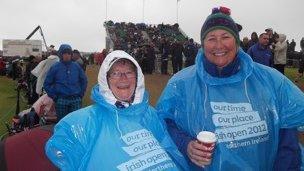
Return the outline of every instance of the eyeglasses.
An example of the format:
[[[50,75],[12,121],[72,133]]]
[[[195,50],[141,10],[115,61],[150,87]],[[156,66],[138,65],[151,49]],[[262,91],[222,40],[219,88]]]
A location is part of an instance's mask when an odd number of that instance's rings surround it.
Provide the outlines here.
[[[127,78],[130,79],[131,78],[135,78],[136,76],[135,72],[132,71],[124,72],[123,73],[118,71],[114,71],[116,72],[113,72],[109,74],[110,78],[114,79],[118,79],[122,77],[123,75]]]

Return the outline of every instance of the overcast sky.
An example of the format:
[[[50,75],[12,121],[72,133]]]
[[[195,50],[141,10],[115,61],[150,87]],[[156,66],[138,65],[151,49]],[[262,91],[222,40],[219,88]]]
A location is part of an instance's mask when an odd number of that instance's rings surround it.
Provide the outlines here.
[[[136,23],[143,22],[151,24],[165,23],[172,24],[176,23],[178,10],[178,22],[181,28],[188,36],[193,38],[198,42],[201,27],[205,19],[210,13],[212,8],[216,6],[226,6],[230,8],[232,18],[243,26],[241,37],[247,36],[250,37],[251,32],[255,31],[259,33],[263,32],[267,27],[271,27],[279,33],[283,33],[287,35],[287,39],[295,39],[297,44],[296,49],[299,50],[299,41],[304,35],[304,23],[302,18],[304,13],[304,0],[180,0],[177,7],[177,0],[107,0],[107,18],[106,15],[106,0],[0,0],[0,49],[2,49],[2,39],[25,39],[37,25],[41,25],[48,45],[53,44],[57,48],[62,43],[70,43],[72,47],[80,50],[89,52],[100,51],[105,47],[105,30],[102,24],[106,19],[116,21],[134,22]],[[40,33],[36,33],[31,39],[41,39]]]

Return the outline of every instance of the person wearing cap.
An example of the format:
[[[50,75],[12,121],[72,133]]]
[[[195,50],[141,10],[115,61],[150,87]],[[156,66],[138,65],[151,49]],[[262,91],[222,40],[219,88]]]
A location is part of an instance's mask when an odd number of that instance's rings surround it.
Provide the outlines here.
[[[72,60],[79,64],[82,69],[83,67],[84,72],[85,71],[85,67],[86,68],[83,60],[80,53],[77,49],[74,49],[73,51]]]
[[[58,54],[60,61],[51,66],[48,72],[44,82],[43,86],[48,96],[54,100],[55,104],[56,112],[58,121],[69,113],[81,108],[82,101],[82,97],[84,96],[87,85],[87,78],[82,68],[76,63],[72,61],[72,49],[70,45],[66,44],[63,44],[59,47]]]
[[[107,55],[100,68],[98,76],[98,84],[93,87],[91,95],[94,104],[85,108],[75,111],[64,118],[55,126],[53,135],[46,144],[45,150],[48,157],[60,170],[164,170],[188,170],[187,163],[174,144],[165,128],[164,124],[155,111],[149,104],[148,94],[145,89],[144,80],[144,76],[140,67],[135,59],[124,51],[116,50]]]
[[[186,59],[185,63],[185,67],[187,67],[193,65],[195,61],[196,53],[197,55],[197,50],[198,50],[194,43],[193,39],[192,38],[190,39],[189,40],[185,46],[184,53]]]
[[[274,35],[273,29],[272,28],[269,28],[265,29],[266,34],[269,35],[269,41],[268,46],[271,46],[276,43],[276,39],[275,41],[276,37]]]
[[[251,35],[251,39],[249,41],[249,48],[254,45],[258,42],[258,34],[256,32],[252,32]],[[247,52],[246,50],[245,52]]]
[[[50,52],[54,50],[55,50],[55,46],[54,45],[50,45],[48,51]]]
[[[304,125],[304,94],[287,78],[276,70],[254,62],[249,55],[242,50],[239,46],[240,41],[238,29],[234,21],[230,16],[230,9],[223,7],[212,9],[212,14],[207,17],[201,29],[201,41],[202,47],[197,54],[195,65],[184,69],[173,76],[169,81],[156,105],[159,116],[165,119],[169,133],[182,153],[187,158],[191,170],[208,170],[274,170],[280,138],[279,133],[281,128],[293,128]],[[208,147],[202,143],[198,142],[195,138],[200,131],[210,131],[215,133],[217,138],[216,145]],[[282,160],[280,169],[293,170],[299,169],[299,165],[293,165]],[[288,154],[283,156],[291,161],[298,156]],[[285,148],[289,150],[288,144]]]

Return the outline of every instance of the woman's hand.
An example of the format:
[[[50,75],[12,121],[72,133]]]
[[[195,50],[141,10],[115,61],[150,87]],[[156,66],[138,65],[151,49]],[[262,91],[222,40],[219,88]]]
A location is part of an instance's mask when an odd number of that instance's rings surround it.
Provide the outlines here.
[[[212,144],[211,146],[207,146],[204,144],[199,142],[199,141],[193,140],[195,141],[190,141],[190,142],[187,147],[187,154],[191,161],[195,164],[201,167],[203,167],[210,164],[212,159],[212,155],[214,148],[215,144]]]

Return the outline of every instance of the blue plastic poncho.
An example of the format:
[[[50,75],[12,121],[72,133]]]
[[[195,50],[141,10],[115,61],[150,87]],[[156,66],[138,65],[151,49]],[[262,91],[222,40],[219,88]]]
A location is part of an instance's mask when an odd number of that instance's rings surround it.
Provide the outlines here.
[[[96,103],[93,105],[69,114],[56,125],[54,134],[49,140],[45,148],[47,155],[54,164],[63,170],[142,170],[146,169],[165,170],[179,170],[186,169],[187,165],[182,155],[177,149],[167,132],[163,123],[159,118],[155,111],[148,103],[148,96],[144,89],[144,78],[141,70],[136,61],[130,56],[124,52],[120,51],[113,51],[105,60],[101,67],[98,78],[99,85],[95,86],[92,91],[92,98]],[[107,84],[103,84],[106,80],[106,74],[116,59],[126,58],[132,61],[137,67],[137,85],[133,102],[129,107],[121,109],[114,106],[115,98],[112,93]]]
[[[278,133],[280,128],[289,128],[304,125],[304,94],[287,78],[274,69],[255,63],[247,54],[240,50],[237,55],[241,61],[241,68],[235,75],[225,78],[221,78],[213,77],[205,71],[203,63],[204,54],[202,48],[197,55],[196,64],[183,70],[172,77],[168,83],[157,104],[157,108],[160,115],[164,118],[169,118],[175,121],[179,128],[194,137],[202,130],[206,130],[215,132],[218,140],[211,165],[206,167],[205,170],[272,170],[278,146]],[[193,164],[190,170],[195,170]]]

